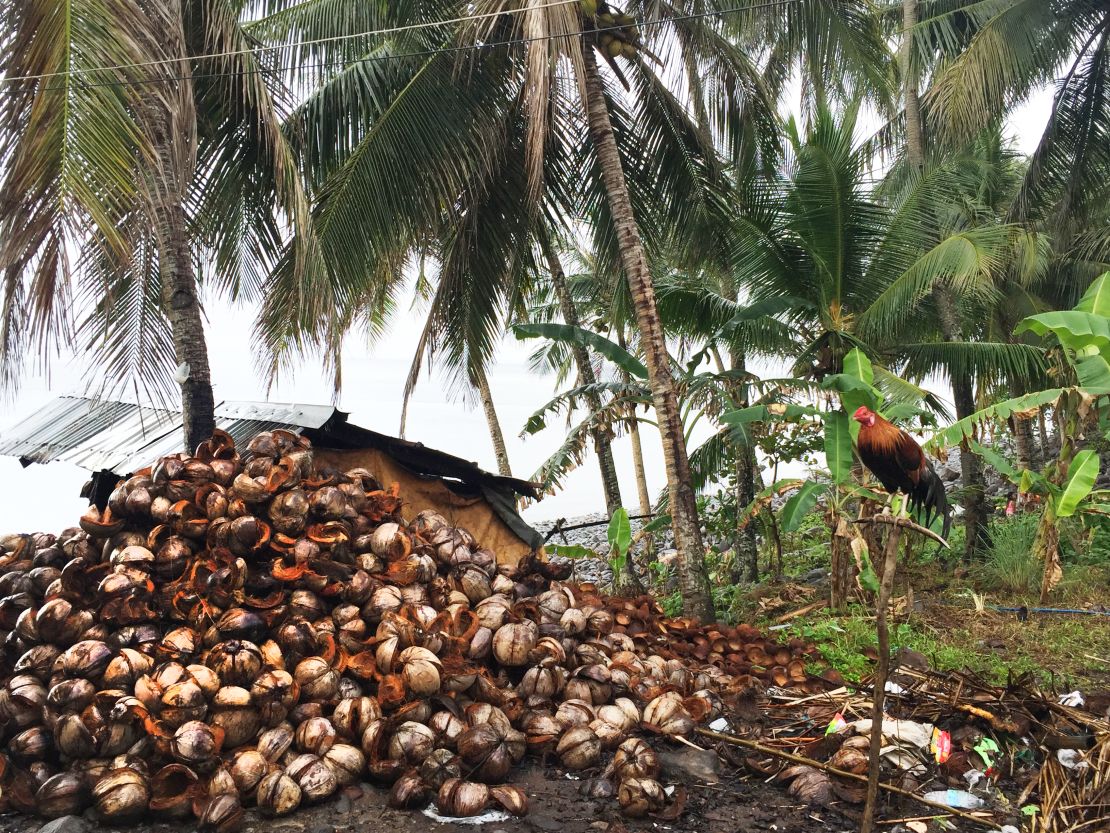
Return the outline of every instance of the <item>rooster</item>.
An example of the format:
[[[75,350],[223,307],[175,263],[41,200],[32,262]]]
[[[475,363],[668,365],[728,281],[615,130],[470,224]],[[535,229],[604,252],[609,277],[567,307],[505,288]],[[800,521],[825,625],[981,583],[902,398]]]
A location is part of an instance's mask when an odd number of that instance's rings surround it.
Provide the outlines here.
[[[917,442],[906,432],[865,406],[860,406],[852,416],[861,425],[857,443],[861,461],[891,494],[900,491],[907,496],[910,508],[924,511],[925,527],[929,526],[934,518],[943,517],[943,537],[947,538],[951,523],[951,515],[943,484]]]

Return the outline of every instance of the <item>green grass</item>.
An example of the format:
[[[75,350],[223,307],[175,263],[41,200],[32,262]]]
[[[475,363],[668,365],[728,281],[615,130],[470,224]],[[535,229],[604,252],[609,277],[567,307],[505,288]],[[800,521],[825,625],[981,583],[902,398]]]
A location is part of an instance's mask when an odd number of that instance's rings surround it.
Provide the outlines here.
[[[848,679],[855,680],[871,672],[873,665],[864,653],[865,649],[878,647],[873,618],[860,607],[846,616],[825,618],[809,623],[802,623],[786,630],[792,636],[799,636],[817,644],[827,665],[839,671]],[[964,649],[936,640],[925,630],[917,630],[909,623],[894,623],[891,628],[889,639],[893,650],[904,647],[924,653],[937,669],[961,668],[967,657]],[[819,671],[819,666],[810,670]]]
[[[1034,674],[1042,684],[1058,688],[1104,688],[1110,672],[1110,617],[1035,614],[1022,624],[1014,614],[975,609],[975,597],[989,606],[1036,606],[1042,565],[1030,552],[1038,517],[1029,515],[995,520],[991,525],[993,548],[984,561],[968,570],[958,567],[963,548],[963,529],[957,525],[949,539],[953,549],[941,561],[935,546],[915,547],[910,558],[900,563],[894,596],[902,596],[910,586],[921,608],[907,618],[902,611],[891,624],[891,645],[919,651],[938,670],[969,670],[1002,685],[1011,675]],[[799,636],[817,644],[823,657],[810,668],[817,673],[831,666],[851,681],[868,675],[873,667],[864,650],[876,647],[873,612],[858,604],[845,616],[831,616],[824,610],[791,622],[789,628],[774,633],[777,640]],[[1060,525],[1065,577],[1053,592],[1050,607],[1085,609],[1105,604],[1110,595],[1110,519],[1088,530],[1073,522]],[[764,584],[733,586],[728,578],[728,564],[715,555],[708,559],[715,604],[723,620],[770,627],[775,617],[815,600],[828,591],[768,581]],[[815,512],[804,520],[798,532],[783,536],[785,574],[798,577],[814,567],[828,567],[828,530]],[[660,597],[666,613],[677,616],[682,604],[677,591]],[[769,562],[768,541],[759,559],[763,570]],[[670,573],[662,570],[655,586],[662,587]]]
[[[1027,594],[1039,586],[1044,564],[1033,554],[1033,546],[1038,520],[1035,514],[1025,514],[991,524],[992,546],[985,562],[980,569],[985,582],[1002,591],[1019,595]]]
[[[932,604],[924,614],[891,625],[891,647],[905,647],[922,653],[937,670],[970,670],[995,683],[1004,684],[1010,676],[1032,672],[1041,683],[1059,688],[1082,687],[1089,681],[1096,682],[1110,670],[1106,647],[1110,642],[1110,618],[1055,615],[1032,616],[1028,622],[1019,622],[1015,616],[988,611],[982,612]],[[863,651],[877,645],[873,616],[858,607],[845,616],[833,617],[826,616],[796,623],[782,633],[816,642],[826,663],[852,681],[870,673],[872,664]],[[811,670],[823,670],[818,663]]]

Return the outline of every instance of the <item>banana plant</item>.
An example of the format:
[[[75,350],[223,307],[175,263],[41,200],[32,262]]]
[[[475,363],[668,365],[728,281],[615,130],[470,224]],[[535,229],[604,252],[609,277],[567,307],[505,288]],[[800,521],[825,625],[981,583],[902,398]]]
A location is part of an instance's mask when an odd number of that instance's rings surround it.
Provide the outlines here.
[[[861,405],[867,405],[893,419],[928,416],[917,404],[930,399],[926,392],[883,369],[874,367],[862,349],[854,348],[845,355],[842,373],[828,375],[820,385],[830,398],[838,399],[841,407],[831,410],[801,404],[775,403],[753,406],[724,414],[721,421],[745,429],[757,423],[805,420],[819,421],[822,426],[825,470],[816,472],[811,480],[779,481],[761,492],[745,514],[745,519],[769,505],[770,496],[794,491],[777,517],[778,528],[785,532],[795,532],[820,499],[824,499],[825,519],[830,531],[832,560],[831,605],[836,610],[843,609],[851,589],[853,567],[858,569],[860,583],[868,590],[875,575],[867,555],[868,549],[852,524],[857,502],[863,499],[884,500],[884,495],[859,482],[854,463],[853,445],[858,428],[847,415]]]
[[[1063,576],[1059,542],[1059,520],[1074,515],[1105,515],[1110,509],[1105,503],[1110,491],[1094,489],[1101,463],[1096,450],[1080,448],[1080,439],[1102,433],[1109,436],[1110,402],[1110,271],[1096,278],[1074,309],[1047,312],[1027,317],[1017,326],[1016,333],[1030,332],[1049,341],[1057,365],[1055,373],[1069,384],[1039,391],[998,403],[959,421],[933,437],[930,446],[950,445],[965,440],[1023,493],[1039,494],[1045,501],[1034,542],[1034,551],[1045,563],[1039,596],[1044,603]],[[1045,472],[1015,466],[1002,455],[978,443],[981,428],[993,420],[1030,419],[1043,410],[1051,410],[1060,435],[1060,455]]]
[[[622,507],[612,514],[607,527],[607,542],[609,546],[608,563],[612,572],[615,587],[617,585],[633,548],[642,537],[661,530],[671,523],[671,516],[661,515],[644,525],[635,536],[632,531],[630,518],[626,509]],[[605,557],[594,549],[578,544],[548,544],[547,549],[555,555],[572,559],[602,559]]]

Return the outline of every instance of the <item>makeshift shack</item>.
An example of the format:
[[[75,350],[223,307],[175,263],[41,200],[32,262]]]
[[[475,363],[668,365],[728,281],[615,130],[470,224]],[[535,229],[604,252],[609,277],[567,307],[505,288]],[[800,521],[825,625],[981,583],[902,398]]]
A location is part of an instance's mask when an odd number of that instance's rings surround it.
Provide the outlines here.
[[[534,499],[539,496],[533,483],[485,472],[474,463],[437,450],[351,424],[347,414],[331,406],[225,401],[215,407],[216,426],[230,434],[241,447],[258,432],[281,428],[305,435],[313,444],[317,461],[341,470],[366,467],[385,487],[397,482],[405,501],[406,518],[430,508],[458,525],[466,528],[504,563],[514,563],[543,544],[542,536],[523,520],[516,510],[518,495]],[[115,401],[66,396],[58,398],[0,434],[0,455],[17,457],[23,465],[61,461],[73,463],[94,473],[82,494],[102,508],[117,481],[163,456],[182,450],[181,413]]]

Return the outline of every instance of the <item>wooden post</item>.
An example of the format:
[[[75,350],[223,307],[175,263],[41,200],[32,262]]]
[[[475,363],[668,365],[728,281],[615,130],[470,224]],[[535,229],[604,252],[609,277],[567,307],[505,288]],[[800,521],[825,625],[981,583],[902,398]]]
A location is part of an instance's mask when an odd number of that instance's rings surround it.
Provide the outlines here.
[[[870,742],[868,780],[865,806],[861,824],[861,833],[869,833],[873,830],[880,775],[880,756],[886,685],[889,669],[890,649],[887,617],[896,569],[898,547],[902,536],[903,525],[895,523],[889,531],[884,549],[881,580],[877,603],[876,622],[878,641],[878,666],[873,676],[872,711],[872,724]]]

